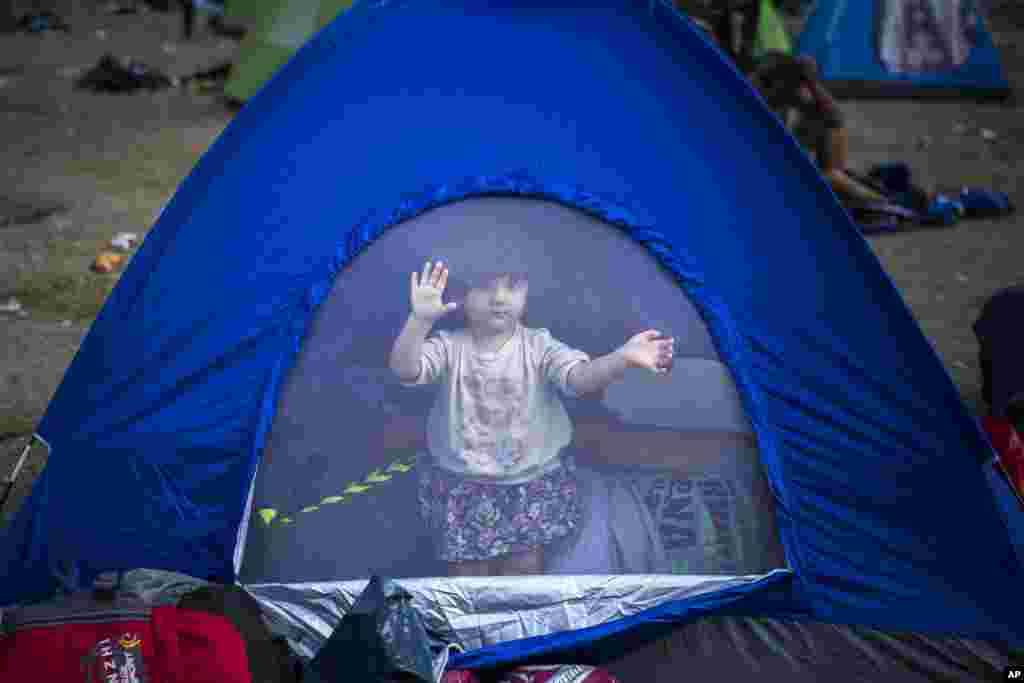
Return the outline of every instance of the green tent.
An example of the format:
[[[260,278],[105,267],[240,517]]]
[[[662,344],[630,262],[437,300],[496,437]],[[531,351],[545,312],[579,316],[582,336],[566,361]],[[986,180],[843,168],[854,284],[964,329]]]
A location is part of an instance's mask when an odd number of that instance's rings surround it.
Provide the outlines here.
[[[239,47],[230,77],[225,86],[225,93],[230,99],[245,102],[315,33],[352,5],[352,0],[233,0],[227,4],[225,13],[230,19],[251,24],[251,28]]]
[[[753,52],[754,59],[760,59],[767,51],[779,51],[788,54],[792,54],[792,43],[782,19],[771,0],[761,0],[757,32]]]
[[[249,23],[257,21],[264,17],[267,13],[272,12],[281,4],[280,0],[225,0],[224,16],[228,19],[241,23]]]

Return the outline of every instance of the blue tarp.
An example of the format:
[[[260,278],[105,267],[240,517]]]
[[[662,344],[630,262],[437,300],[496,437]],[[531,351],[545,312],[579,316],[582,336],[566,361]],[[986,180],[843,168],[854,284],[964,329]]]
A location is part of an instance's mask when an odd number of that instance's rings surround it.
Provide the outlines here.
[[[381,232],[410,217],[460,197],[500,194],[548,198],[602,217],[646,245],[700,309],[743,398],[777,502],[779,532],[791,571],[742,590],[668,604],[629,620],[478,655],[482,663],[584,647],[598,637],[636,638],[701,614],[769,615],[988,639],[1024,646],[1024,620],[1015,602],[1022,566],[982,468],[991,451],[940,361],[872,252],[811,162],[735,69],[665,2],[602,0],[571,9],[546,3],[410,0],[362,4],[326,28],[243,109],[180,187],[95,321],[38,428],[53,449],[45,471],[0,545],[0,605],[45,596],[61,563],[73,561],[83,580],[100,570],[150,567],[230,582],[246,500],[281,385],[337,272]]]
[[[832,88],[853,93],[913,95],[935,92],[1001,96],[1009,93],[1009,85],[1002,67],[998,49],[994,44],[981,8],[975,0],[819,0],[798,39],[795,51],[816,58],[821,79]]]

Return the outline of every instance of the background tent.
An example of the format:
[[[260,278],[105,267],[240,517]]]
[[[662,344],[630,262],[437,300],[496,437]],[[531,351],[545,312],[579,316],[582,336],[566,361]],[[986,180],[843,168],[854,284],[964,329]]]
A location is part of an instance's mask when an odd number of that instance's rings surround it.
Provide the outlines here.
[[[224,5],[224,16],[234,21],[247,23],[258,20],[262,17],[271,12],[280,4],[279,0],[225,0]]]
[[[353,0],[239,0],[235,0],[227,5],[226,14],[232,18],[242,19],[252,26],[239,46],[225,90],[226,96],[240,102],[246,101],[310,38],[339,14],[351,6]]]
[[[238,114],[171,199],[86,337],[37,430],[51,449],[47,467],[0,543],[0,605],[46,597],[58,574],[70,582],[90,581],[99,570],[147,568],[218,581],[244,580],[297,651],[314,652],[369,571],[403,576],[431,623],[458,635],[472,650],[453,659],[456,666],[494,667],[520,662],[601,660],[661,672],[770,668],[792,682],[835,678],[916,681],[931,676],[983,681],[1024,644],[1024,621],[1014,599],[1022,566],[1009,528],[1021,515],[993,497],[985,438],[879,262],[812,164],[744,79],[666,2],[608,0],[573,9],[499,1],[411,0],[359,4],[319,34]],[[680,338],[675,373],[663,382],[630,376],[600,397],[565,399],[579,434],[593,424],[598,437],[578,443],[581,462],[592,448],[618,443],[608,458],[639,455],[649,470],[589,471],[590,499],[614,514],[586,516],[584,537],[617,564],[609,575],[578,576],[580,554],[555,552],[556,575],[452,580],[433,576],[431,539],[409,508],[430,388],[390,386],[382,374],[390,342],[407,312],[401,296],[412,264],[427,256],[448,258],[457,273],[526,269],[532,281],[527,319],[590,353],[604,353],[639,328],[660,327]],[[718,456],[682,475],[664,473],[706,452],[709,442]]]
[[[987,25],[983,6],[976,0],[864,0],[856,3],[843,0],[819,0],[797,41],[796,52],[813,56],[817,60],[820,75],[834,93],[848,95],[915,96],[941,95],[946,96],[1002,97],[1009,93],[1009,85]]]
[[[784,22],[778,12],[772,0],[761,0],[758,18],[758,28],[752,55],[756,61],[768,51],[773,51],[792,54],[792,44]]]

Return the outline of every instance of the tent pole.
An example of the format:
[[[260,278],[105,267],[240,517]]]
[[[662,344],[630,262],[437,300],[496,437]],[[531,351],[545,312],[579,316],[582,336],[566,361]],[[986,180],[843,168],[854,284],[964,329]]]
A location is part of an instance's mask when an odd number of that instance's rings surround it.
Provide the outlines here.
[[[995,469],[999,472],[1007,485],[1014,494],[1015,498],[1024,510],[1024,496],[1013,483],[1013,481],[1007,469],[1002,462],[997,456],[994,460],[993,465]]]
[[[33,434],[29,439],[15,465],[11,473],[5,481],[3,493],[0,496],[0,512],[2,512],[12,489],[30,451],[36,437]]]

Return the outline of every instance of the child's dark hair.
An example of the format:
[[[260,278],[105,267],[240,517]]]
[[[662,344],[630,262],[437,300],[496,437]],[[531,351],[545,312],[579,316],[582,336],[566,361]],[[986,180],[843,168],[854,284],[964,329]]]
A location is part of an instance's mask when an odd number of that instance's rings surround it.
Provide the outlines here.
[[[528,281],[528,277],[525,271],[499,271],[485,272],[481,271],[477,273],[450,274],[446,289],[446,299],[461,303],[471,289],[487,288],[496,280],[503,277],[508,277],[513,285]]]

